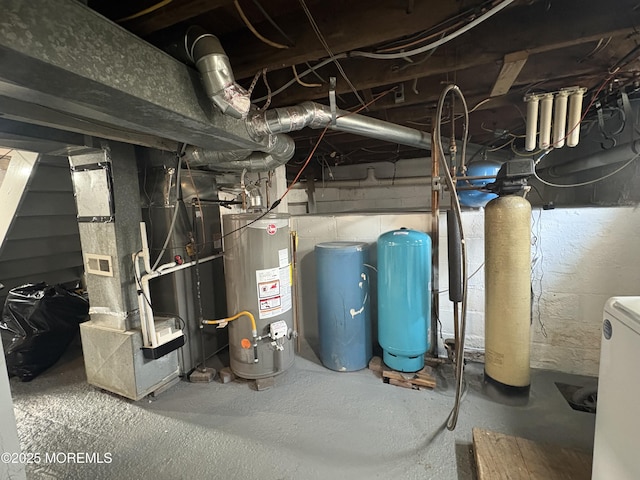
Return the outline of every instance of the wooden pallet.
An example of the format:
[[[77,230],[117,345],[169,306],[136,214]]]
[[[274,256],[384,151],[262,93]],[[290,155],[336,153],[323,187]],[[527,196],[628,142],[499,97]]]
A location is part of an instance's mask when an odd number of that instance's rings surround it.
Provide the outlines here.
[[[369,369],[373,371],[381,377],[384,383],[388,383],[393,385],[417,390],[427,388],[435,388],[436,382],[432,367],[426,366],[420,371],[413,373],[405,373],[396,371],[391,369],[383,362],[381,357],[373,357],[369,363]]]
[[[523,438],[511,436],[477,428],[473,428],[473,440],[478,476],[478,480],[583,480],[591,478],[591,469],[592,457],[587,453],[567,448],[541,444]]]

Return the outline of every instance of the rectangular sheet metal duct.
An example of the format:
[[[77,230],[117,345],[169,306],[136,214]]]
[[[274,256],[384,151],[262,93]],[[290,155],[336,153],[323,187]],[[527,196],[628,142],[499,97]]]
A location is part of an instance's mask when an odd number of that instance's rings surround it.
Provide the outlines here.
[[[221,114],[213,109],[203,90],[198,73],[101,16],[79,2],[71,0],[0,0],[0,95],[49,109],[53,117],[60,111],[59,126],[64,126],[69,117],[86,121],[86,130],[80,120],[74,127],[74,131],[99,136],[103,125],[106,139],[118,137],[118,130],[122,131],[122,140],[142,144],[131,137],[130,132],[146,133],[159,139],[158,145],[168,145],[164,139],[216,150],[253,149],[257,145],[247,134],[244,122]],[[31,118],[33,111],[25,110],[23,119],[13,111],[11,119],[37,123],[37,118]],[[4,109],[0,103],[0,115]]]

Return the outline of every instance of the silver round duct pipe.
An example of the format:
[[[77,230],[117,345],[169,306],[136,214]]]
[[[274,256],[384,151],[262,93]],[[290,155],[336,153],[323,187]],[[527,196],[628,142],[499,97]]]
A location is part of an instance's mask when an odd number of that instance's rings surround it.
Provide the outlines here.
[[[243,87],[236,83],[234,77],[228,57],[217,37],[198,27],[191,27],[186,32],[184,45],[187,57],[195,64],[202,77],[202,82],[208,96],[220,111],[235,118],[245,118],[251,106],[250,95]]]
[[[425,132],[369,117],[338,109],[333,114],[329,106],[309,101],[295,106],[272,109],[251,115],[247,122],[247,127],[251,135],[259,136],[297,131],[307,127],[318,129],[327,126],[331,129],[360,135],[403,145],[427,149],[431,148],[430,135]]]
[[[228,151],[216,151],[203,149],[196,147],[188,147],[186,153],[191,166],[207,168],[211,170],[240,172],[245,169],[250,172],[262,172],[272,170],[285,163],[292,158],[295,151],[295,143],[291,137],[284,135],[268,135],[266,145],[259,147],[261,151],[242,150]]]
[[[427,150],[431,148],[430,135],[425,132],[361,115],[312,102],[304,102],[300,105],[269,110],[262,112],[256,111],[246,119],[246,128],[251,137],[261,144],[253,152],[246,149],[222,152],[191,147],[186,151],[192,166],[201,166],[213,170],[236,171],[267,171],[285,163],[293,156],[295,149],[293,140],[281,134],[300,130],[305,127],[316,128],[328,127],[332,129]],[[250,94],[235,82],[228,58],[217,37],[198,27],[191,27],[185,35],[185,49],[187,55],[202,75],[203,85],[209,97],[221,112],[235,118],[246,118],[250,109]]]

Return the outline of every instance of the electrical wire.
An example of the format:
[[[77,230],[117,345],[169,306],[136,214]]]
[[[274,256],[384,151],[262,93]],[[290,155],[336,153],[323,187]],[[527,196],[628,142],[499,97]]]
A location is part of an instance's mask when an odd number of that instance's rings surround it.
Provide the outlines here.
[[[442,134],[441,130],[444,102],[447,95],[452,92],[459,97],[463,106],[465,120],[464,124],[463,143],[461,165],[464,170],[467,142],[468,144],[468,110],[465,98],[457,85],[447,85],[441,94],[437,105],[434,137],[438,150],[445,176],[445,180],[449,188],[460,234],[462,264],[463,294],[459,330],[460,337],[457,342],[456,357],[456,394],[454,406],[447,420],[447,426],[448,430],[454,430],[456,426],[464,388],[463,374],[464,370],[464,344],[466,329],[468,286],[468,276],[467,271],[468,267],[466,247],[460,202],[457,193],[455,183],[452,178],[446,159],[442,142]]]
[[[289,42],[289,46],[295,46],[295,42],[286,34],[272,18],[266,11],[258,0],[253,0],[254,5],[255,5],[269,23]]]
[[[174,0],[162,0],[162,1],[136,13],[116,20],[116,23],[124,22],[135,19],[153,12],[167,5]]]
[[[531,277],[532,303],[532,314],[534,304],[537,312],[537,320],[543,335],[546,339],[548,335],[541,315],[540,302],[543,292],[543,283],[544,271],[542,267],[544,260],[544,252],[540,244],[542,227],[541,229],[541,223],[542,209],[539,207],[537,221],[532,214],[533,220],[531,235],[532,239],[531,243],[533,248],[531,264]],[[540,265],[540,275],[536,278],[536,269]],[[536,280],[538,281],[538,293],[533,289],[536,284]]]
[[[485,264],[485,262],[483,262],[470,276],[469,274],[468,280],[469,280],[479,273],[481,271]],[[450,289],[446,289],[444,290],[439,290],[438,293],[439,294],[447,293],[449,290]]]
[[[514,154],[521,157],[529,157],[537,155],[545,151],[544,149],[540,149],[536,151],[532,152],[523,153],[517,150],[514,143],[511,144],[511,149]]]
[[[314,72],[318,69],[323,67],[333,62],[337,59],[342,59],[347,58],[347,54],[343,53],[344,54],[338,54],[326,59],[311,67],[301,73],[299,73],[299,77],[302,78],[308,74]],[[295,77],[282,86],[272,92],[272,98],[281,93],[293,85],[297,83]],[[263,96],[254,101],[258,102],[266,100],[267,96]]]
[[[153,264],[151,270],[155,271],[161,260],[166,250],[172,236],[175,226],[181,201],[181,187],[180,183],[182,158],[186,149],[187,144],[185,142],[177,155],[176,198],[171,224],[161,250],[156,260]]]
[[[259,33],[251,23],[245,14],[238,1],[239,0],[234,0],[235,7],[244,23],[254,36],[264,43],[275,48],[282,49],[288,49],[290,46],[275,42],[270,40],[265,37]]]
[[[441,31],[435,32],[424,37],[419,38],[397,46],[380,49],[377,50],[377,53],[387,53],[392,52],[398,50],[402,50],[409,47],[419,44],[431,39],[439,36],[443,36],[449,31],[462,26],[466,22],[460,21],[452,25],[444,28]]]
[[[424,63],[432,57],[435,53],[437,49],[436,47],[425,54],[425,56],[419,60],[415,61],[412,61],[398,68],[398,71],[402,71],[414,66],[416,66]],[[409,60],[409,58],[408,58],[404,60]]]
[[[304,0],[299,0],[300,3],[318,39],[336,66],[339,72],[354,94],[358,100],[363,106],[365,103],[358,93],[357,90],[347,76],[342,66],[339,62],[335,55],[334,55],[325,39]]]
[[[377,53],[361,51],[354,51],[350,52],[350,56],[355,57],[362,57],[366,58],[387,60],[404,58],[420,54],[444,44],[452,40],[465,33],[494,15],[515,1],[513,0],[503,0],[503,1],[463,27],[447,35],[436,41],[429,44],[410,51],[398,53]]]
[[[304,82],[299,78],[296,67],[295,65],[292,65],[292,68],[296,82],[300,85],[304,87],[309,88],[321,87],[323,85],[316,83],[312,84]]]
[[[190,178],[190,181],[194,190],[195,197],[197,202],[197,208],[199,209],[201,225],[202,229],[202,245],[204,246],[206,243],[206,231],[204,217],[204,213],[202,208],[202,204],[199,193],[198,189],[196,186],[190,167],[189,161],[185,157],[185,163],[187,167],[188,174]],[[194,242],[194,249],[199,249]]]
[[[263,218],[278,206],[298,181],[305,169],[307,167],[321,142],[331,125],[329,123],[322,131],[315,144],[308,155],[299,172],[280,198],[279,198],[262,214],[250,222],[223,235],[221,238],[224,238],[232,234],[242,230],[254,224]],[[342,115],[337,118],[345,117],[359,112],[384,96],[395,90],[395,87],[375,96],[371,101],[355,110]]]
[[[500,150],[508,146],[513,144],[515,140],[515,138],[511,138],[511,139],[502,145],[498,146],[499,147],[494,147],[486,149],[487,152],[495,152]]]
[[[317,140],[315,145],[309,154],[305,162],[295,178],[280,198],[275,201],[265,212],[250,222],[223,235],[221,238],[224,238],[230,235],[245,229],[262,219],[279,205],[284,198],[299,179],[306,166],[308,165],[321,141],[329,128],[329,125],[327,125]]]
[[[454,22],[465,24],[463,19],[462,23],[457,21],[464,18],[469,21],[474,19],[477,13],[497,2],[493,0],[488,0],[481,4],[459,13],[445,20],[422,31],[398,40],[394,40],[387,43],[382,47],[377,48],[377,52],[389,51],[393,49],[401,49],[407,46],[406,42],[411,42],[415,40],[420,40],[425,41],[438,35],[442,35],[452,28],[455,28]],[[427,37],[424,35],[430,35]],[[401,42],[405,42],[403,45]]]
[[[534,174],[535,178],[545,185],[557,188],[571,188],[584,186],[593,184],[601,181],[613,176],[618,173],[624,169],[640,157],[640,153],[629,160],[620,167],[613,171],[599,178],[579,183],[571,184],[557,184],[549,182],[541,178],[534,169]]]

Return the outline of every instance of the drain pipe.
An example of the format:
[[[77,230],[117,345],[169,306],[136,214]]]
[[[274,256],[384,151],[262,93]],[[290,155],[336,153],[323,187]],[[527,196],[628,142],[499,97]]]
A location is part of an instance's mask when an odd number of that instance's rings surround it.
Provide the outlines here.
[[[431,142],[429,134],[418,130],[369,117],[338,109],[334,114],[328,106],[309,101],[296,106],[277,108],[250,115],[246,122],[249,133],[257,137],[267,135],[292,132],[308,127],[316,129],[328,126],[334,130],[346,132],[408,146],[427,149],[431,149]]]
[[[627,161],[636,156],[640,153],[640,140],[636,140],[604,151],[601,151],[586,157],[573,160],[560,165],[547,167],[538,169],[539,172],[545,172],[552,177],[558,177],[577,173],[597,168]]]

